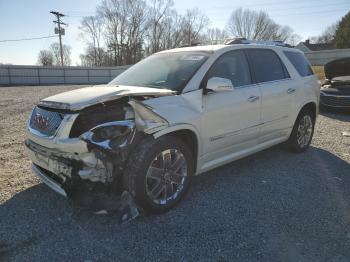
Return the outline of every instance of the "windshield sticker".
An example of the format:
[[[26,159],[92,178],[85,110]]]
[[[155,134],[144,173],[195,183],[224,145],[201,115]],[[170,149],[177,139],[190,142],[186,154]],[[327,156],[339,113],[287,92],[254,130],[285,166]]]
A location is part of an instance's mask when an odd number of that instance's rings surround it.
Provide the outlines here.
[[[187,61],[198,61],[202,60],[205,56],[201,55],[185,55],[181,57],[180,60]]]

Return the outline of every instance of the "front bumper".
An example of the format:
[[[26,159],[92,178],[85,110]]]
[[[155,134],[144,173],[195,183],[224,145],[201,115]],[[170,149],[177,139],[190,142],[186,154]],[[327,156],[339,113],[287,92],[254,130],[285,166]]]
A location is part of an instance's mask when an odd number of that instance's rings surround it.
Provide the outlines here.
[[[27,139],[25,143],[27,153],[32,162],[32,170],[34,174],[38,177],[48,186],[56,192],[63,196],[67,196],[66,186],[71,183],[74,170],[77,170],[78,166],[82,166],[81,161],[74,159],[75,155],[70,153],[59,151],[61,150],[47,148]]]
[[[67,193],[66,192],[62,187],[62,185],[57,182],[53,179],[48,176],[47,175],[43,169],[34,164],[32,164],[32,172],[43,182],[49,187],[56,192],[61,195],[65,197],[67,197]]]
[[[320,104],[323,106],[329,107],[344,108],[350,108],[350,95],[339,95],[326,93],[321,91],[320,96]]]

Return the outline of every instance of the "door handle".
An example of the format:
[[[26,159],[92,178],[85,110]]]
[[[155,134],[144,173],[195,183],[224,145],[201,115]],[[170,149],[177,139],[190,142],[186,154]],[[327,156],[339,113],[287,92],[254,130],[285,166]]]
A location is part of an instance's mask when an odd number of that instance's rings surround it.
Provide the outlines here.
[[[287,91],[288,94],[291,94],[295,92],[297,90],[293,88],[289,88]]]
[[[249,103],[250,101],[251,103],[256,101],[259,100],[259,96],[250,96],[248,99]]]

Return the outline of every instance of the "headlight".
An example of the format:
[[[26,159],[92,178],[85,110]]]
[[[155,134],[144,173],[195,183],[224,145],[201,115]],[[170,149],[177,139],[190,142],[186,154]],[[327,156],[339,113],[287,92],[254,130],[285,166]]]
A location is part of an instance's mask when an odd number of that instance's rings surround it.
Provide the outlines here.
[[[112,140],[118,137],[125,135],[126,132],[124,131],[127,131],[125,127],[113,126],[103,126],[105,127],[96,128],[91,131],[93,133],[92,138],[93,140],[97,142],[101,142],[107,140]]]
[[[111,122],[100,125],[81,135],[81,139],[85,141],[89,144],[98,145],[96,146],[102,147],[106,149],[114,149],[126,145],[132,138],[134,131],[135,126],[134,121],[128,120],[124,121],[119,121]]]

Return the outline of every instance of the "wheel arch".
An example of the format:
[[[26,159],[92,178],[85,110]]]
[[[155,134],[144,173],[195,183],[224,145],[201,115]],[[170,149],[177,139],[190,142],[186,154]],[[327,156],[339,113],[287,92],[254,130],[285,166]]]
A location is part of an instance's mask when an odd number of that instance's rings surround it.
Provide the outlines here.
[[[313,114],[313,117],[315,121],[318,113],[318,111],[317,104],[313,101],[309,101],[305,103],[299,108],[298,113],[297,117],[298,115],[299,117],[299,115],[302,111],[306,109],[310,110]]]
[[[165,135],[177,137],[178,138],[188,145],[193,155],[194,163],[194,169],[196,174],[197,168],[198,158],[200,154],[201,151],[198,132],[193,126],[185,124],[180,124],[182,125],[176,125],[165,129],[155,133],[153,135],[155,139]]]

